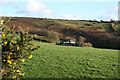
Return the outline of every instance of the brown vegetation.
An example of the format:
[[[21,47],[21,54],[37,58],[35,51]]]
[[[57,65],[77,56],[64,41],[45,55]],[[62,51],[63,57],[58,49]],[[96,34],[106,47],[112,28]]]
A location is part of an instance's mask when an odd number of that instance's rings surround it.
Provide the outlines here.
[[[116,38],[112,32],[110,33],[108,33],[106,29],[106,25],[111,24],[110,22],[103,22],[103,23],[101,22],[99,23],[95,21],[89,22],[91,21],[83,21],[81,20],[83,23],[82,23],[81,22],[82,26],[79,25],[81,24],[77,23],[81,21],[72,21],[72,19],[70,23],[70,20],[57,20],[56,18],[56,20],[40,18],[13,18],[13,20],[11,20],[8,24],[7,22],[7,26],[11,26],[15,25],[16,32],[18,29],[18,27],[22,27],[24,30],[24,28],[28,28],[29,32],[29,33],[34,34],[36,34],[40,36],[39,38],[47,41],[51,40],[49,41],[51,42],[58,41],[59,43],[59,40],[68,40],[72,39],[76,40],[77,35],[78,36],[82,36],[87,39],[86,40],[86,41],[91,43],[94,47],[113,48],[115,49],[115,48],[119,49],[117,48],[119,47],[112,44],[117,44],[118,42],[114,40],[119,40],[119,38]],[[79,27],[74,27],[73,24],[77,25]],[[69,24],[68,23],[72,25],[67,25],[65,24]],[[87,25],[89,27],[84,27]],[[53,39],[50,38],[55,38]],[[83,24],[84,23],[84,26]]]

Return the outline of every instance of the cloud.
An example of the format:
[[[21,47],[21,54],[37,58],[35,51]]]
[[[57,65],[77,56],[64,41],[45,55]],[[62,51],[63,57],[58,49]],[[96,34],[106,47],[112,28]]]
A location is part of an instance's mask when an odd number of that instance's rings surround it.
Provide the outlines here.
[[[47,5],[40,2],[42,0],[0,0],[0,14],[3,14],[5,12],[1,10],[4,10],[2,8],[5,6],[9,7],[6,9],[10,9],[8,10],[12,9],[15,15],[29,16],[33,17],[31,16],[42,17],[50,17],[52,13],[52,11],[51,10],[47,8]]]
[[[68,14],[70,15],[66,15],[54,17],[57,19],[61,19],[74,20],[80,20],[82,16],[75,16]]]
[[[30,12],[37,12],[41,10],[44,10],[46,7],[47,6],[43,4],[34,0],[29,0],[27,7],[27,10]]]
[[[45,16],[50,16],[52,13],[53,12],[49,9],[48,9],[46,5],[42,3],[35,0],[28,0],[28,4],[26,5],[24,9],[18,11],[17,13],[21,13],[19,14],[23,13],[21,14],[32,15]]]
[[[0,5],[8,4],[10,1],[11,0],[0,0]]]
[[[12,5],[12,7],[16,7],[16,8],[21,4],[16,3],[18,2],[14,0],[0,0],[0,6],[3,5],[8,6],[8,4],[11,8]]]
[[[99,20],[109,20],[113,19],[114,20],[118,20],[118,7],[114,7],[116,8],[113,8],[109,10],[108,10],[106,14],[103,14],[98,17]]]

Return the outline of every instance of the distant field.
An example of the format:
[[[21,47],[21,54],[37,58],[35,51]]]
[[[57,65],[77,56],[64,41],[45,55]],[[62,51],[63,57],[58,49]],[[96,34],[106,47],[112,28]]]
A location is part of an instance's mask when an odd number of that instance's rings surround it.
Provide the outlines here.
[[[66,46],[52,45],[47,43],[43,43],[35,42],[35,44],[39,45],[42,47],[37,50],[33,52],[33,58],[31,59],[26,60],[24,65],[23,68],[23,72],[25,72],[25,74],[24,78],[118,78],[118,50],[106,49],[100,49],[89,47],[78,47]]]

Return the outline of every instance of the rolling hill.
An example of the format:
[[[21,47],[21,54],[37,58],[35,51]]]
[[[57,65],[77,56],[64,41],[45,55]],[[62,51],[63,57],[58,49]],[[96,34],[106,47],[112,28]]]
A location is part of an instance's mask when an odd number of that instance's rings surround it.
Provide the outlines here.
[[[29,33],[31,34],[35,34],[37,35],[36,39],[39,39],[45,41],[52,42],[56,42],[54,41],[50,41],[50,39],[49,34],[51,36],[53,34],[59,38],[57,42],[60,40],[66,41],[71,39],[76,40],[76,39],[78,36],[82,36],[86,38],[87,40],[87,42],[89,42],[93,44],[93,47],[104,48],[116,49],[120,49],[119,45],[120,43],[120,37],[116,36],[118,35],[116,31],[115,33],[112,24],[114,22],[106,21],[100,21],[84,20],[69,20],[55,19],[39,18],[34,18],[16,17],[12,17],[10,21],[5,25],[10,27],[14,25],[15,25],[15,30],[18,31],[21,29],[28,29]],[[54,40],[56,39],[51,39]]]

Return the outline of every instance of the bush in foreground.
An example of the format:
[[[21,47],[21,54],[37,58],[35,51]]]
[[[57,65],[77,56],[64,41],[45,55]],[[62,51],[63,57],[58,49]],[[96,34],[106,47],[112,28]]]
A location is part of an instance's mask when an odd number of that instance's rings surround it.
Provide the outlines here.
[[[31,43],[32,39],[33,38],[29,35],[27,29],[24,33],[21,31],[17,33],[14,30],[15,26],[11,27],[12,28],[6,27],[5,28],[5,24],[11,19],[9,18],[3,18],[1,22],[1,25],[0,25],[2,28],[2,77],[7,79],[8,78],[13,78],[18,79],[23,76],[24,76],[25,73],[22,73],[23,68],[22,67],[24,66],[21,66],[21,63],[25,61],[26,58],[32,58],[32,51],[33,51],[38,48],[40,47],[34,45]]]

